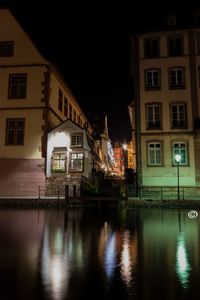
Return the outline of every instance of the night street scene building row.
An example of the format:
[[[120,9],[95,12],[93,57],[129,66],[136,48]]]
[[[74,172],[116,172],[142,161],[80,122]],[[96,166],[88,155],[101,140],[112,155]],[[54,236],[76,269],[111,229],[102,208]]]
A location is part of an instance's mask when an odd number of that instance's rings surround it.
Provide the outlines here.
[[[43,57],[9,10],[1,8],[0,53],[1,106],[0,115],[1,129],[0,156],[2,171],[0,177],[0,196],[36,196],[38,187],[54,183],[63,185],[67,182],[79,189],[82,176],[94,182],[94,172],[105,172],[109,174],[116,171],[113,151],[107,128],[107,120],[105,116],[102,134],[96,134],[93,127],[56,67]],[[128,108],[132,127],[133,136],[131,153],[135,178],[134,184],[138,186],[155,187],[153,186],[177,187],[177,163],[180,168],[180,186],[192,188],[197,196],[200,179],[200,167],[199,146],[200,142],[199,127],[200,105],[199,101],[200,95],[199,75],[200,63],[200,27],[198,23],[199,17],[197,13],[191,16],[191,22],[180,24],[176,14],[172,14],[164,18],[165,23],[158,29],[144,30],[132,35],[132,62],[131,66],[134,85],[134,97]],[[179,163],[174,158],[178,153],[182,157]]]

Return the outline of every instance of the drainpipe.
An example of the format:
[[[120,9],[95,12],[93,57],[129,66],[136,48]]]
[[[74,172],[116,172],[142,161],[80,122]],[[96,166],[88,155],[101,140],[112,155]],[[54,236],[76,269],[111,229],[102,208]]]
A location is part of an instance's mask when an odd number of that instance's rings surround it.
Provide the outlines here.
[[[140,101],[140,85],[139,58],[139,40],[137,36],[134,36],[132,40],[132,56],[133,60],[132,64],[133,74],[134,94],[135,108],[135,115],[133,119],[133,123],[135,120],[135,132],[133,131],[134,136],[135,134],[136,150],[136,187],[140,187],[142,184],[142,171],[141,150],[141,122]]]

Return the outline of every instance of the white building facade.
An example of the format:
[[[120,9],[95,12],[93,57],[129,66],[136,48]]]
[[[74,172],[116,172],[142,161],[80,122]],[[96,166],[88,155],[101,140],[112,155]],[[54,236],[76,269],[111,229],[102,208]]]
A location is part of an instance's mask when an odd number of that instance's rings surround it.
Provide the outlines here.
[[[1,168],[0,175],[0,197],[7,197],[38,196],[38,186],[45,186],[46,178],[51,175],[50,165],[56,173],[56,164],[49,164],[52,153],[47,152],[48,138],[48,132],[69,118],[69,133],[71,133],[72,127],[82,135],[82,139],[85,140],[85,132],[91,133],[92,129],[83,111],[64,80],[55,67],[42,56],[29,37],[24,31],[10,11],[6,9],[0,9],[0,164]],[[84,161],[84,170],[79,168],[83,175],[88,174],[87,169],[90,166]],[[75,159],[73,163],[71,155],[71,171],[66,164],[66,169],[73,173],[73,166],[78,165]],[[65,148],[69,149],[69,143],[73,146],[73,142],[69,142],[69,137],[67,135]],[[82,154],[87,155],[86,151],[83,147],[83,154],[77,152],[76,157],[82,159]],[[81,140],[79,135],[71,138],[76,143]],[[58,143],[55,147],[64,147]],[[51,152],[57,153],[51,149]],[[49,135],[52,137],[53,133]]]
[[[179,166],[180,186],[196,186],[200,185],[200,158],[199,154],[200,150],[199,124],[200,116],[200,81],[199,77],[200,63],[200,27],[196,26],[189,28],[177,27],[175,21],[174,26],[166,27],[163,31],[144,32],[134,35],[132,40],[133,44],[133,73],[135,85],[135,95],[134,100],[129,109],[131,116],[131,121],[133,132],[133,142],[136,146],[136,162],[137,184],[141,186],[177,186],[177,163],[175,159],[175,154],[181,154],[181,159]]]

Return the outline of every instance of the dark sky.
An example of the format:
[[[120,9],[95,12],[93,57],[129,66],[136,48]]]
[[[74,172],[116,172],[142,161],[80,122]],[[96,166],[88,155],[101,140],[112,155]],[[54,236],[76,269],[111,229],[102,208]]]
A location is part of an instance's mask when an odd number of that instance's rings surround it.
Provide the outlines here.
[[[149,12],[157,16],[157,9],[164,10],[164,5],[146,7],[144,12],[142,4],[134,8],[135,1],[129,2],[124,1],[118,4],[114,1],[112,6],[110,1],[103,2],[94,1],[90,3],[86,1],[81,1],[82,5],[77,1],[43,1],[27,1],[20,4],[20,1],[10,1],[0,1],[0,6],[6,6],[10,7],[20,22],[45,55],[44,56],[55,64],[65,79],[80,104],[88,116],[96,112],[102,113],[106,111],[108,118],[109,135],[113,143],[117,140],[121,142],[129,141],[131,138],[131,129],[127,106],[133,100],[133,81],[130,75],[130,32],[140,26],[146,26],[153,18],[148,19]]]
[[[55,2],[49,1],[47,6],[43,5],[39,7],[37,3],[31,1],[21,5],[12,1],[0,1],[2,7],[6,5],[13,10],[12,11],[28,33],[47,59],[55,63],[58,69],[66,80],[76,98],[88,116],[94,113],[107,113],[108,120],[109,135],[113,143],[117,140],[123,142],[131,139],[131,129],[127,106],[132,101],[132,81],[130,75],[130,59],[129,38],[128,23],[125,18],[125,15],[121,15],[119,10],[115,11],[105,6],[101,6],[95,1],[95,6],[89,6],[80,5],[77,1]],[[58,7],[55,3],[59,3]]]

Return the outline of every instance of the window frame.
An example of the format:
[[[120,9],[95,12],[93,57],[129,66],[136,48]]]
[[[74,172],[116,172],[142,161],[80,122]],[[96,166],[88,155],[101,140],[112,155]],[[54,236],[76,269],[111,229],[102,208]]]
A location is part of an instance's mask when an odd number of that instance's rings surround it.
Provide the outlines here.
[[[146,130],[161,130],[162,128],[162,103],[158,102],[150,102],[152,103],[147,103],[145,104],[146,116]],[[155,124],[156,124],[156,121],[155,114],[156,116],[155,107],[158,107],[159,109],[159,127],[157,126],[150,126],[150,123]],[[150,121],[148,109],[151,107],[152,107],[153,111],[152,115],[153,117],[153,121]]]
[[[27,97],[27,73],[11,73],[13,74],[9,74],[8,85],[8,99],[26,99]],[[24,84],[19,82],[18,81],[22,79],[23,79],[24,76]],[[14,95],[14,87],[16,90],[16,94],[18,95]],[[11,82],[14,81],[14,77],[17,79],[17,82]],[[21,89],[23,87],[24,89],[23,93]]]
[[[160,38],[158,37],[153,38],[153,37],[151,38],[145,38],[143,41],[144,54],[144,58],[155,58],[160,57]],[[157,48],[155,51],[154,47],[156,47],[152,44],[155,42],[157,43],[156,48]],[[150,43],[150,47],[149,47],[148,46],[147,43]],[[148,51],[148,47],[149,48],[149,49]],[[155,53],[156,52],[158,53]]]
[[[179,163],[179,166],[187,166],[185,167],[189,166],[189,151],[188,142],[184,140],[179,140],[177,141],[173,141],[172,144],[172,166],[177,166]],[[182,159],[182,157],[183,157],[181,153],[181,152],[184,148],[185,150],[185,155],[184,157],[186,158],[186,162],[184,163],[180,161],[178,164],[175,160],[175,156],[176,154],[180,154]],[[175,151],[174,146],[176,144],[183,144],[186,146],[184,147],[177,147],[177,150],[179,150],[179,151]]]
[[[167,25],[168,27],[172,27],[176,26],[176,15],[172,14],[170,15],[168,15],[167,18]]]
[[[83,133],[72,133],[70,137],[70,144],[71,148],[79,148],[83,147]],[[80,137],[81,142],[78,142],[78,140]],[[73,140],[74,139],[75,139],[75,143],[76,142],[74,145]]]
[[[188,128],[187,115],[187,103],[185,102],[174,102],[170,103],[170,111],[171,125],[171,129],[186,129]],[[177,109],[177,125],[174,125],[174,123],[176,120],[174,120],[173,116],[174,112],[173,111],[173,107],[175,107],[180,108],[182,106],[184,107],[184,111],[182,112],[179,110],[181,109]],[[184,120],[181,120],[180,115],[181,113],[184,113]],[[183,122],[183,125],[181,125],[181,122]]]
[[[14,41],[0,41],[0,57],[5,57],[3,58],[9,57],[13,57],[14,55]]]
[[[68,113],[69,109],[68,108],[68,100],[66,96],[64,96],[64,115],[67,119],[68,117]]]
[[[163,142],[159,140],[154,140],[150,141],[147,141],[147,166],[150,167],[159,167],[163,166]],[[156,153],[159,149],[159,156],[160,160],[158,164],[156,161],[157,159],[156,156],[157,155]],[[154,152],[153,156],[154,158],[154,162],[151,161],[151,158],[152,156],[150,152],[152,151]],[[154,147],[150,147],[150,145],[154,145]],[[155,145],[159,145],[159,147],[155,147]]]
[[[66,169],[67,157],[67,152],[65,151],[54,151],[53,150],[52,155],[51,172],[54,173],[66,173]],[[64,162],[64,168],[62,168],[62,167],[58,169],[59,168],[55,169],[57,168],[54,169],[54,164],[55,160],[57,163],[58,161],[60,166],[60,162]],[[56,155],[60,156],[57,158],[55,158]],[[61,158],[61,156],[64,156],[64,158]]]
[[[24,146],[25,132],[25,118],[7,118],[6,121],[6,128],[5,141],[5,145],[8,146]],[[23,122],[23,127],[22,129],[17,127],[16,128],[16,124],[14,125],[13,130],[12,129],[12,127],[9,127],[9,123],[12,122],[16,122],[14,123]],[[18,134],[19,130],[20,132],[21,130],[23,135],[22,142],[19,143],[18,140]],[[10,131],[11,131],[14,131],[13,136],[13,143],[10,143],[9,141],[9,137]]]
[[[148,69],[144,70],[145,82],[145,90],[149,90],[147,91],[154,90],[160,90],[161,88],[161,69],[157,68],[152,68],[154,69]],[[155,82],[155,78],[154,74],[158,73],[156,74],[158,74],[157,79],[158,77],[158,83],[156,86]],[[151,81],[152,84],[150,85],[149,86],[148,81]],[[150,73],[151,75],[148,80],[148,76]]]
[[[168,69],[169,83],[169,88],[170,90],[185,89],[186,87],[185,73],[185,69],[184,67],[180,67],[176,66],[178,67],[172,67]],[[181,71],[182,73],[181,77],[182,77],[181,83],[179,83],[179,78],[177,78],[181,75],[178,74],[178,71]],[[172,72],[175,72],[175,84],[173,83],[172,85],[172,83],[174,79],[172,77]]]
[[[59,87],[58,96],[58,110],[61,112],[63,112],[63,93],[61,89]]]
[[[73,110],[71,103],[69,103],[69,119],[72,120],[72,116]]]
[[[181,56],[184,55],[184,37],[181,35],[171,35],[173,36],[168,36],[167,40],[167,44],[168,56],[171,57]],[[180,50],[178,50],[179,48],[178,44],[177,46],[178,41],[180,41]],[[173,42],[173,50],[170,44],[170,42]]]
[[[200,54],[200,32],[196,34],[196,38],[197,48],[197,54]]]
[[[70,161],[69,168],[70,172],[75,173],[80,173],[84,172],[84,153],[82,152],[71,152],[70,155]],[[76,169],[72,167],[74,163],[74,162],[71,161],[73,160],[82,162],[81,163],[81,169],[79,168],[80,169],[76,168]],[[77,158],[73,158],[73,155],[75,155],[78,157]],[[80,158],[77,156],[81,155],[83,157],[81,158]]]

